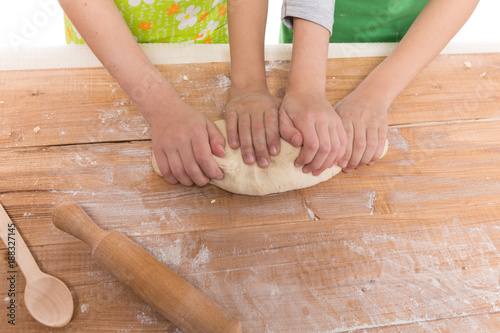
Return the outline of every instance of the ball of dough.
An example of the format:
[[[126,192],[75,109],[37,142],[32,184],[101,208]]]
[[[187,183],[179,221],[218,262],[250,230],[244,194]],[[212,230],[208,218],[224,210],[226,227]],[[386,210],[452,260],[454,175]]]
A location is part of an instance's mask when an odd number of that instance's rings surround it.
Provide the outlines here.
[[[226,154],[225,158],[213,157],[224,173],[224,180],[216,180],[212,179],[210,183],[230,192],[239,194],[259,196],[275,193],[278,193],[312,186],[330,179],[341,171],[340,167],[335,165],[331,168],[327,169],[318,176],[314,176],[310,173],[306,174],[302,172],[302,167],[294,167],[294,162],[300,152],[300,147],[295,147],[281,138],[281,149],[279,155],[270,157],[269,167],[261,168],[255,163],[251,165],[245,164],[242,158],[240,149],[233,149],[227,144],[225,150]],[[227,137],[226,124],[225,120],[217,120],[215,123],[227,141]],[[153,155],[152,161],[154,170],[157,174],[161,175]],[[382,157],[387,152],[388,144],[386,140],[386,145]]]

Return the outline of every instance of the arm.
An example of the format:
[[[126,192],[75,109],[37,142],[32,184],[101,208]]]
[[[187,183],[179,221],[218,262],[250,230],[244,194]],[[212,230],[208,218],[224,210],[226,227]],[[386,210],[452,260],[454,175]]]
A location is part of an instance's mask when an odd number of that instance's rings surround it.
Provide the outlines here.
[[[112,0],[59,0],[60,4],[87,44],[109,72],[116,80],[137,106],[152,128],[153,148],[158,165],[164,176],[171,183],[181,182],[185,185],[190,185],[194,182],[199,185],[205,185],[211,178],[222,179],[223,174],[211,156],[211,150],[218,156],[223,156],[224,139],[210,120],[183,102],[163,76],[148,59],[136,42],[116,6]]]
[[[377,68],[372,71],[358,87],[335,106],[344,123],[349,141],[347,151],[339,165],[348,172],[355,168],[374,163],[381,155],[384,147],[387,130],[387,111],[392,101],[413,79],[425,66],[435,58],[468,19],[476,7],[478,0],[431,0],[422,11],[404,37],[394,50]]]
[[[241,146],[241,152],[245,163],[252,164],[256,161],[260,167],[266,167],[269,163],[269,155],[278,155],[280,147],[278,124],[278,116],[279,100],[268,92],[266,80],[264,52],[264,42],[268,1],[264,0],[245,1],[241,0],[228,0],[228,17],[231,63],[231,84],[230,99],[226,107],[226,114],[228,141],[230,146],[235,149]]]
[[[314,176],[319,174],[339,161],[346,151],[347,138],[340,118],[325,97],[326,73],[329,40],[330,32],[323,26],[304,19],[294,18],[294,34],[292,58],[287,91],[280,110],[280,133],[285,140],[296,146],[304,145],[295,163],[296,166],[304,166],[303,172],[307,173],[312,171]]]

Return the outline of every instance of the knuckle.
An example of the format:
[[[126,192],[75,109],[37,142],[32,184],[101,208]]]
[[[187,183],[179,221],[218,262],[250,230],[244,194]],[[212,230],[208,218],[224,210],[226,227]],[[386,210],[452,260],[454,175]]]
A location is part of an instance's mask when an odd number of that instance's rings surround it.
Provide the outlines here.
[[[306,149],[310,150],[311,151],[318,151],[319,147],[319,142],[317,140],[313,140],[308,142],[305,144]]]
[[[195,164],[191,164],[185,167],[186,174],[187,173],[190,177],[191,176],[197,175],[199,169],[197,165]]]
[[[366,145],[366,141],[363,139],[355,139],[353,143],[353,145],[354,149],[358,150],[365,149]]]
[[[333,149],[331,149],[331,145],[329,144],[323,144],[322,146],[321,144],[318,150],[319,153],[326,154],[331,153],[329,152]]]
[[[377,148],[378,146],[378,141],[372,140],[371,140],[367,142],[366,146],[368,149],[372,149],[372,150]]]
[[[210,155],[206,154],[200,154],[196,159],[199,165],[206,165],[210,163],[212,158]]]
[[[342,145],[340,141],[335,141],[331,146],[331,150],[337,152],[341,150],[342,149]]]
[[[263,123],[259,122],[255,123],[254,123],[252,127],[252,131],[255,133],[263,133],[265,128]]]

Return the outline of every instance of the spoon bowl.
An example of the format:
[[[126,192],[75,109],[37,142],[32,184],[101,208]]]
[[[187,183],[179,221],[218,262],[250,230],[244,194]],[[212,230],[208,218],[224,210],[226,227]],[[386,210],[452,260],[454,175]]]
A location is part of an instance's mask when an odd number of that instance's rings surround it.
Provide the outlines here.
[[[24,297],[25,304],[28,310],[34,319],[43,324],[50,327],[61,327],[66,325],[71,319],[73,312],[73,301],[71,293],[65,284],[60,280],[48,274],[43,273],[40,277],[32,281],[28,281],[26,285]]]

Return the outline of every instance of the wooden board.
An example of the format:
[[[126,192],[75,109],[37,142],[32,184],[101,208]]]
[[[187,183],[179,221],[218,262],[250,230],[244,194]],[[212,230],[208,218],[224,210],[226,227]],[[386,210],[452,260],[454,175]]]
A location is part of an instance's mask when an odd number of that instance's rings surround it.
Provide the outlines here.
[[[75,303],[74,319],[63,329],[44,328],[30,317],[22,300],[25,282],[21,272],[16,277],[16,327],[6,324],[7,262],[0,259],[0,318],[0,332],[90,332],[178,332],[174,326],[131,293],[90,258],[90,251],[83,243],[53,227],[50,217],[56,205],[67,200],[79,203],[102,228],[123,232],[242,321],[244,332],[422,332],[497,331],[500,326],[500,228],[500,149],[499,54],[480,55],[440,56],[395,100],[390,110],[389,151],[385,158],[374,166],[339,176],[312,188],[264,197],[237,196],[209,185],[202,188],[168,184],[153,172],[150,161],[151,145],[147,124],[133,105],[103,68],[3,72],[0,78],[1,123],[0,132],[0,200],[33,253],[42,270],[61,278],[71,289]],[[230,85],[228,63],[158,66],[185,99],[214,119],[223,117],[224,105]],[[381,58],[329,59],[327,98],[333,103],[351,91]],[[279,96],[286,85],[288,62],[271,62],[267,65],[269,86]],[[8,250],[1,244],[0,257],[5,258]],[[464,66],[465,60],[472,63],[471,69]]]

